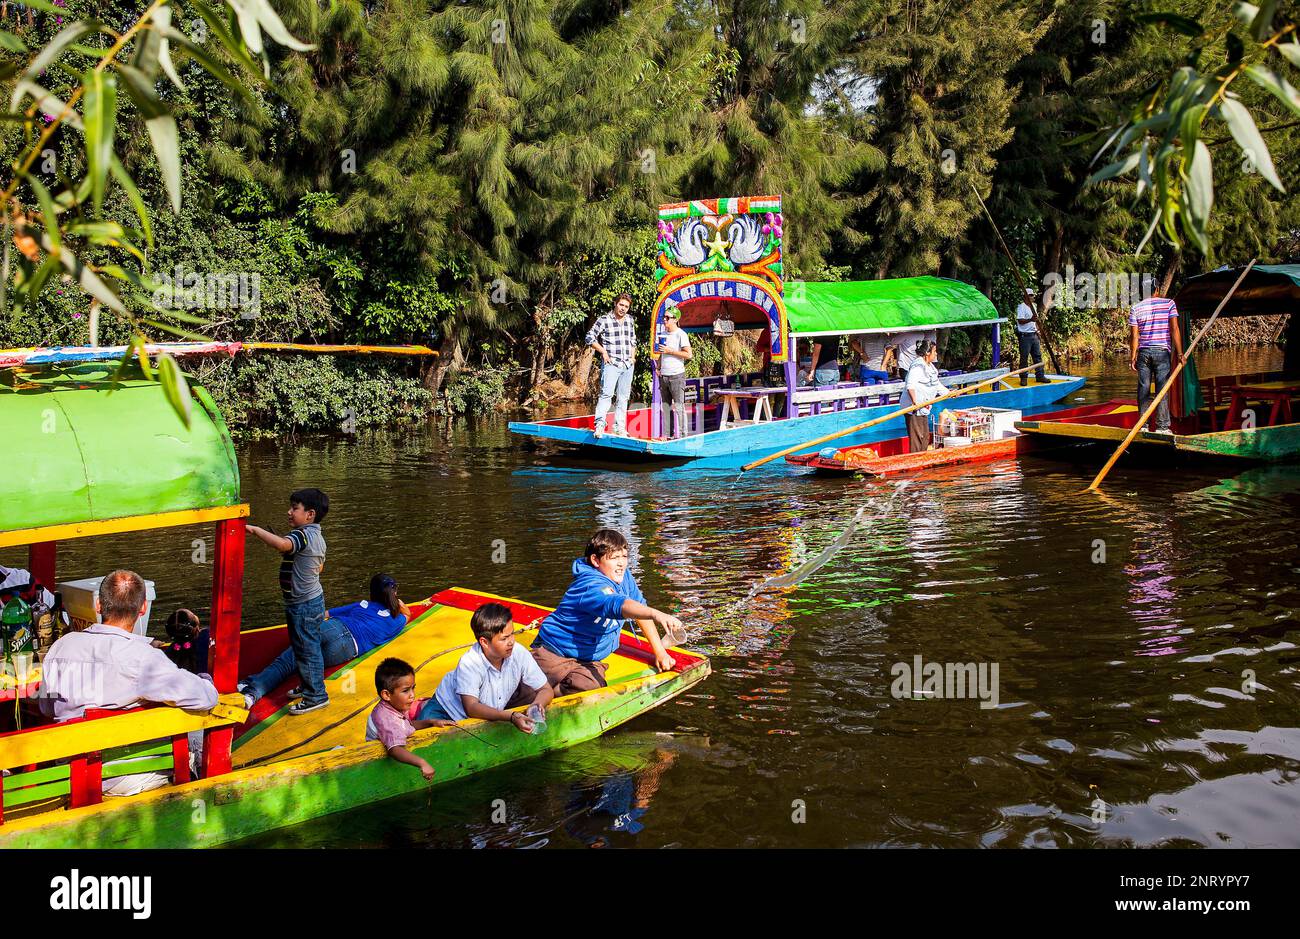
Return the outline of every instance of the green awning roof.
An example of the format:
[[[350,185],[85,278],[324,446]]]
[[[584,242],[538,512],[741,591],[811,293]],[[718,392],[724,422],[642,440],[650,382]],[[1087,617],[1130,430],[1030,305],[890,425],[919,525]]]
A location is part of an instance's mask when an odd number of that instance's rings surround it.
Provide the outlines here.
[[[946,328],[999,322],[1001,318],[990,300],[973,286],[951,279],[926,276],[921,277],[849,282],[786,282],[784,299],[791,335],[802,336]]]
[[[1300,310],[1300,264],[1255,265],[1219,316],[1224,317],[1293,313]],[[1173,298],[1180,312],[1187,317],[1209,316],[1239,277],[1241,268],[1208,272],[1191,278]]]
[[[0,474],[0,532],[186,510],[232,506],[240,503],[240,482],[236,456],[222,418],[206,392],[196,386],[191,426],[188,430],[170,406],[160,384],[134,376],[114,385],[110,380],[117,362],[34,371],[10,370],[0,373],[0,436],[6,443],[6,471]]]

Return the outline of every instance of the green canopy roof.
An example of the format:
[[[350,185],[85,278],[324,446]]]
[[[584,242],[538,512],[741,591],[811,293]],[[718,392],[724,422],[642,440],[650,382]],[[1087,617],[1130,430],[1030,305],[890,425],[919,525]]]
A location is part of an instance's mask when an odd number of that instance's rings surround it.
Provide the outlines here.
[[[849,282],[786,282],[784,299],[791,335],[802,336],[945,328],[998,322],[1001,318],[989,299],[972,286],[955,280],[926,276],[921,277]]]
[[[1300,311],[1300,264],[1255,265],[1219,316],[1223,317],[1292,313]],[[1210,315],[1240,275],[1241,268],[1213,271],[1190,278],[1173,299],[1183,315],[1191,317]]]
[[[239,473],[235,453],[219,411],[203,389],[196,387],[191,426],[188,430],[169,404],[160,385],[137,375],[115,384],[111,381],[116,362],[29,371],[17,369],[0,372],[0,437],[6,444],[6,472],[0,474],[0,532],[186,510],[232,506],[240,503]]]

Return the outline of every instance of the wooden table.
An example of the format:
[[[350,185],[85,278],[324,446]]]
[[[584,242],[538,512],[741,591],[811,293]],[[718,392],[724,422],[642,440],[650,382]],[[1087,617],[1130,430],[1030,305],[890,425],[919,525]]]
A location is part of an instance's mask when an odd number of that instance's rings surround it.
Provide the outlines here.
[[[712,392],[712,396],[721,400],[721,408],[719,430],[726,430],[729,425],[729,414],[738,423],[745,423],[740,407],[740,401],[750,402],[753,406],[752,416],[748,423],[768,422],[774,419],[771,402],[773,396],[786,394],[786,388],[760,387],[740,388],[721,388]]]
[[[1269,420],[1266,426],[1276,426],[1283,423],[1292,423],[1291,397],[1300,392],[1300,383],[1292,381],[1274,381],[1245,385],[1232,386],[1228,413],[1225,420],[1225,430],[1240,429],[1247,403],[1252,400],[1272,403]]]

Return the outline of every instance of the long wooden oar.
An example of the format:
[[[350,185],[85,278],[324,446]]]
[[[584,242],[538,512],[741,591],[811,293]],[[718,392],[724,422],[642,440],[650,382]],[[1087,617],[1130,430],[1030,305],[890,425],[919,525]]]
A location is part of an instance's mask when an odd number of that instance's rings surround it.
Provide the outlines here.
[[[1096,491],[1102,481],[1130,443],[1146,428],[1148,420],[1172,388],[1176,379],[1184,368],[1196,346],[1258,260],[1252,259],[1229,291],[1220,302],[1211,316],[1198,332],[1183,354],[1182,359],[1172,371],[1167,380],[1125,438],[1085,491]]]
[[[956,389],[929,401],[914,404],[877,418],[795,446],[778,452],[746,465],[741,468],[742,473],[771,461],[810,447],[857,432],[907,414],[924,407],[973,391],[978,388],[1038,369],[1038,364],[1032,364],[1024,368],[1002,374],[975,384]]]
[[[1010,267],[1021,289],[1022,295],[1029,300],[1034,311],[1040,335],[1051,359],[1054,368],[1058,374],[1064,374],[1061,364],[1048,335],[1044,316],[1033,293],[1028,290],[1020,274],[1018,266],[991,214],[975,186],[971,183],[971,187],[1002,248],[1008,259]]]

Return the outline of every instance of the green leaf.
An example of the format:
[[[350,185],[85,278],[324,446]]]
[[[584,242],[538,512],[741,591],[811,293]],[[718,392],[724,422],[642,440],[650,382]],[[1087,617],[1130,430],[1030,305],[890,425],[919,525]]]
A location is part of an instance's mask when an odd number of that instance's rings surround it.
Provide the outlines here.
[[[172,409],[186,427],[190,427],[191,412],[194,408],[194,399],[190,394],[190,387],[181,372],[181,368],[170,355],[163,351],[159,358],[159,381],[162,386],[162,392],[172,405]]]
[[[30,95],[36,103],[37,109],[54,120],[62,119],[63,122],[79,130],[85,130],[81,117],[60,98],[29,79],[19,78],[11,98],[11,110],[17,110],[24,95]]]
[[[1261,87],[1268,91],[1276,97],[1289,109],[1300,117],[1300,95],[1287,79],[1272,69],[1259,65],[1250,65],[1245,70],[1246,74]]]
[[[194,408],[194,399],[190,394],[190,387],[181,372],[181,368],[170,355],[163,351],[159,358],[159,381],[162,386],[162,392],[172,405],[172,409],[186,427],[190,427],[191,412]]]
[[[1188,169],[1185,192],[1188,211],[1188,219],[1193,228],[1201,233],[1201,242],[1204,238],[1204,231],[1208,223],[1213,203],[1213,180],[1211,154],[1204,142],[1198,139],[1195,143]]]
[[[100,242],[112,239],[117,240],[125,237],[125,233],[121,225],[115,222],[98,221],[100,222],[81,222],[70,225],[68,229],[68,233]]]
[[[255,106],[257,102],[251,91],[215,58],[202,47],[194,43],[182,33],[172,29],[164,33],[168,38],[174,41],[207,72],[239,95],[247,102]],[[245,55],[244,59],[251,63]]]
[[[112,289],[99,278],[95,271],[72,252],[65,244],[56,252],[64,268],[77,279],[82,289],[88,294],[115,312],[126,315],[127,311],[123,303]]]
[[[152,280],[136,272],[122,267],[116,264],[107,264],[100,267],[100,273],[108,275],[131,284],[146,293],[151,294],[158,289],[158,285]],[[154,304],[151,299],[151,304],[157,309],[163,309]]]
[[[1280,192],[1286,192],[1277,173],[1268,149],[1248,109],[1238,101],[1231,98],[1225,98],[1219,106],[1220,115],[1228,126],[1230,132],[1237,144],[1264,178]]]
[[[229,6],[235,11],[240,32],[244,42],[250,52],[255,56],[261,55],[264,50],[261,33],[261,28],[256,14],[248,7],[244,6],[241,0],[226,0]]]
[[[152,249],[154,245],[149,212],[135,184],[116,154],[112,155],[110,166],[110,171],[115,179],[125,192],[141,224],[141,228],[148,247]]]
[[[1087,178],[1085,185],[1093,185],[1110,178],[1128,173],[1138,165],[1140,154],[1137,150],[1130,153],[1123,159],[1109,164]]]
[[[1207,110],[1206,105],[1192,105],[1183,111],[1179,124],[1180,130],[1179,134],[1181,145],[1185,152],[1189,150],[1199,138],[1201,126]]]
[[[1228,62],[1234,65],[1242,60],[1244,53],[1244,44],[1240,38],[1234,33],[1229,33],[1226,38],[1226,42],[1228,55]]]
[[[79,20],[64,27],[51,41],[38,51],[23,73],[24,77],[34,79],[44,71],[71,45],[87,34],[98,32],[101,27],[99,23],[94,21]]]
[[[27,173],[24,177],[35,193],[41,207],[44,228],[49,239],[55,250],[59,248],[61,241],[61,235],[58,217],[58,210],[53,199],[45,186],[35,174]]]
[[[48,254],[42,263],[37,269],[30,280],[24,286],[21,291],[29,302],[36,300],[54,272],[61,264],[56,254]]]
[[[29,51],[27,46],[21,38],[7,31],[0,30],[0,47],[7,51],[18,53],[25,53]]]
[[[1262,42],[1267,38],[1270,32],[1277,5],[1277,0],[1264,0],[1259,6],[1259,11],[1251,24],[1251,33],[1254,39]]]
[[[161,174],[174,212],[179,213],[181,205],[181,180],[178,130],[174,118],[169,114],[164,114],[146,121],[146,127],[159,162]]]
[[[159,66],[159,51],[162,39],[160,32],[155,28],[149,26],[140,30],[131,64],[142,73],[152,79],[158,74]],[[168,9],[166,6],[160,9]]]
[[[299,52],[312,51],[316,46],[299,41],[291,35],[278,15],[266,0],[227,0],[232,6],[249,10],[261,27],[276,43]],[[243,21],[241,16],[240,26],[243,32]]]
[[[168,113],[167,107],[158,97],[155,80],[151,78],[142,71],[130,65],[119,63],[116,68],[124,80],[124,86],[128,95],[146,120]]]
[[[1284,56],[1291,65],[1300,68],[1300,41],[1290,41],[1292,42],[1278,43],[1276,46],[1278,52]]]
[[[210,337],[205,336],[199,333],[185,329],[164,321],[152,319],[142,319],[141,322],[172,334],[182,338],[194,341],[209,341]]]
[[[113,147],[116,112],[116,80],[114,75],[89,69],[83,78],[84,94],[84,115],[86,146],[87,170],[92,183],[92,200],[95,216],[100,214]]]
[[[1205,31],[1196,19],[1172,12],[1154,12],[1135,16],[1133,21],[1140,24],[1157,23],[1163,23],[1172,27],[1175,31],[1194,38],[1201,36]]]
[[[1241,23],[1249,28],[1259,14],[1259,7],[1253,4],[1241,1],[1234,3],[1233,8],[1234,14]]]
[[[1154,214],[1148,227],[1144,235],[1134,253],[1135,257],[1140,255],[1143,249],[1151,238],[1162,215],[1161,211],[1158,209]]]
[[[158,58],[161,69],[181,92],[186,90],[181,80],[170,55],[170,45],[167,36],[171,21],[171,6],[164,6],[157,9],[153,14],[152,21],[158,32],[159,40]]]
[[[69,12],[66,8],[57,6],[47,0],[23,0],[23,5],[30,8],[53,14],[57,16],[66,16]]]

